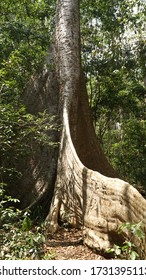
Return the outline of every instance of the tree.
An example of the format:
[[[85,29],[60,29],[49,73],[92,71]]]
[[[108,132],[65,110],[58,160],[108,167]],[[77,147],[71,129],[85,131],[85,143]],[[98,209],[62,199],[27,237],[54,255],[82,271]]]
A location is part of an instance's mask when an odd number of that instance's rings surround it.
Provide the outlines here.
[[[117,226],[121,222],[132,220],[136,221],[134,212],[136,211],[141,215],[137,218],[142,220],[145,216],[143,205],[145,208],[145,201],[139,193],[133,187],[121,180],[110,178],[105,176],[115,177],[116,175],[105,159],[96,138],[90,118],[89,108],[87,102],[85,83],[83,79],[80,63],[79,19],[79,14],[77,14],[78,6],[78,1],[58,1],[57,27],[56,30],[57,52],[59,71],[59,78],[61,87],[61,91],[63,111],[63,126],[61,138],[61,143],[59,155],[57,178],[55,187],[54,196],[48,219],[54,231],[58,225],[59,212],[62,220],[64,216],[73,226],[78,226],[84,225],[84,240],[86,244],[99,249],[105,249],[110,246],[114,239]],[[141,202],[142,208],[138,209],[137,201]]]
[[[60,140],[60,146],[54,149],[47,146],[40,150],[39,146],[35,147],[35,152],[32,158],[27,158],[27,162],[24,165],[24,169],[27,169],[21,185],[21,190],[19,194],[27,207],[36,203],[43,198],[43,203],[48,204],[52,201],[46,221],[50,230],[55,231],[58,227],[59,219],[63,222],[65,219],[71,225],[77,227],[83,227],[83,237],[86,244],[98,250],[104,250],[111,246],[117,238],[116,230],[122,222],[137,222],[142,219],[145,225],[146,212],[145,214],[146,203],[144,199],[137,190],[127,183],[117,178],[118,176],[116,172],[107,161],[96,137],[91,118],[85,84],[84,76],[82,72],[80,54],[79,6],[79,0],[58,0],[57,6],[56,27],[54,38],[50,53],[43,66],[36,76],[33,76],[22,95],[23,100],[29,113],[37,114],[37,112],[47,109],[47,112],[57,115],[62,126],[59,134],[53,133],[53,139]]]

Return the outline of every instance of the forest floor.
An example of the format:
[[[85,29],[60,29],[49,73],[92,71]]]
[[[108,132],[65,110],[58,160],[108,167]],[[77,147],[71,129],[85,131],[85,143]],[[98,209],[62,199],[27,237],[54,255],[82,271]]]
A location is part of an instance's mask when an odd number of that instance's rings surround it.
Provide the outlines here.
[[[49,252],[53,257],[54,255],[53,259],[58,260],[105,260],[105,258],[92,250],[85,245],[83,243],[82,232],[81,230],[73,229],[61,228],[58,232],[53,235],[49,234],[48,233],[47,239],[47,243],[45,246],[45,250]]]

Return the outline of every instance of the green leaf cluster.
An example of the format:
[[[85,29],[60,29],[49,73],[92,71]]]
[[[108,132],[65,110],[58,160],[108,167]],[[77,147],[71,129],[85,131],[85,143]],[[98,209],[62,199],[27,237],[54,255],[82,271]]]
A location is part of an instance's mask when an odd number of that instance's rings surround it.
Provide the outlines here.
[[[145,236],[142,229],[142,221],[139,221],[141,222],[135,224],[127,222],[128,223],[124,223],[119,227],[118,232],[118,234],[124,237],[124,240],[128,233],[129,238],[124,241],[122,245],[113,244],[115,245],[111,248],[109,248],[105,251],[110,254],[114,254],[115,259],[116,258],[129,260],[144,259],[145,259],[144,253],[142,249],[140,250],[142,251],[138,252],[139,251],[135,244],[132,240],[133,240],[133,237],[138,239],[141,244],[144,237]]]

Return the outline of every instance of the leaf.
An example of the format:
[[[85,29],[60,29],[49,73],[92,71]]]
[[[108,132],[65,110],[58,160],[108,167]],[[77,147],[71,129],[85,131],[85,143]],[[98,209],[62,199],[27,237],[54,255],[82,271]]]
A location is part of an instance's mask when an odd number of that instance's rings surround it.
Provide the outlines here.
[[[113,253],[115,251],[114,248],[108,248],[107,250],[106,248],[106,253]]]
[[[133,251],[130,253],[130,259],[132,260],[136,260],[136,259],[139,255],[138,256],[137,252]]]
[[[120,247],[116,247],[115,252],[115,253],[118,257],[121,253],[121,248]]]
[[[122,248],[122,252],[123,252],[127,251],[128,247],[129,246],[126,245],[122,246],[121,250]]]
[[[22,224],[22,230],[25,231],[29,231],[32,225],[32,223],[31,219],[27,216],[26,216],[23,221]]]
[[[140,239],[144,237],[145,235],[141,229],[138,229],[136,233],[137,233],[137,235]]]
[[[133,242],[128,241],[123,242],[126,244],[127,248],[131,248],[136,246],[132,243]]]

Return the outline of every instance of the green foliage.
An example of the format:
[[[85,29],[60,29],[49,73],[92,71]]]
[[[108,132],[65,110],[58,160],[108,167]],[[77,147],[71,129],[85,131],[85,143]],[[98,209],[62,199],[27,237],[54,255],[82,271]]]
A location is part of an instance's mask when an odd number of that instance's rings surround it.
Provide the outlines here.
[[[129,260],[134,260],[139,259],[139,256],[135,250],[135,245],[132,243],[128,241],[125,241],[123,244],[123,246],[119,246],[115,244],[113,248],[107,249],[106,253],[114,253],[115,258],[117,259],[117,258]]]
[[[94,123],[97,134],[106,155],[122,177],[129,181],[137,187],[142,186],[146,189],[145,172],[146,168],[145,147],[146,134],[145,133],[145,102],[146,90],[143,83],[144,77],[146,76],[145,63],[146,47],[145,40],[145,26],[144,22],[146,5],[144,1],[127,0],[117,1],[113,0],[103,1],[104,0],[88,1],[81,1],[81,29],[82,51],[82,59],[86,79],[90,105]],[[121,129],[116,128],[118,123]]]
[[[137,184],[138,186],[142,186],[146,187],[145,179],[146,161],[145,157],[146,151],[145,141],[146,137],[146,124],[145,120],[133,118],[129,118],[128,120],[122,123],[121,131],[119,132],[115,130],[113,130],[111,134],[111,138],[113,138],[113,144],[111,144],[109,155],[113,164],[120,173],[125,179],[130,181],[132,185]],[[118,137],[120,138],[116,139],[114,139]]]
[[[122,235],[125,239],[125,233],[129,232],[128,233],[128,237],[129,236],[131,237],[127,240],[125,240],[121,246],[116,244],[114,244],[113,248],[110,248],[105,251],[108,253],[114,253],[115,258],[125,259],[128,260],[145,259],[144,257],[145,257],[142,250],[141,250],[140,254],[136,251],[138,251],[135,245],[132,241],[133,237],[135,238],[136,237],[140,242],[142,245],[142,240],[144,236],[144,234],[141,227],[142,227],[142,223],[140,220],[140,222],[136,224],[126,223],[121,225],[118,230],[118,234]]]
[[[27,259],[52,259],[55,257],[49,252],[44,250],[45,239],[43,226],[38,226],[33,224],[30,217],[30,211],[26,211],[25,213],[16,208],[15,204],[19,202],[17,199],[13,199],[12,197],[7,195],[3,185],[1,183],[0,190],[0,259],[10,260]]]
[[[40,113],[36,116],[28,114],[21,100],[21,94],[30,78],[39,68],[49,47],[54,26],[53,21],[55,9],[55,0],[40,0],[15,0],[17,1],[2,0],[0,3],[0,47],[1,51],[0,62],[0,151],[0,259],[40,259],[47,253],[49,258],[49,252],[44,252],[44,244],[45,240],[43,231],[43,227],[35,226],[31,219],[31,214],[27,211],[24,213],[17,209],[19,205],[19,201],[13,198],[8,194],[12,183],[14,184],[22,175],[17,169],[15,165],[21,158],[27,155],[33,156],[34,150],[34,146],[54,145],[59,144],[52,142],[51,136],[54,130],[58,129],[55,117],[49,115],[45,112]]]
[[[1,83],[0,81],[1,96],[5,102],[13,101],[20,99],[20,94],[30,77],[40,66],[51,41],[51,36],[53,29],[53,20],[55,8],[55,0],[49,1],[44,0],[38,1],[40,0],[28,1],[30,0],[11,1],[11,6],[8,0],[6,1],[2,0],[0,4],[0,35],[1,33],[0,42],[1,55],[0,60],[0,69]]]
[[[6,229],[1,232],[3,244],[1,247],[1,250],[0,259],[10,260],[27,259],[42,259],[43,257],[43,245],[45,241],[43,234],[38,230],[40,229],[35,228],[35,231],[30,230],[28,231],[23,231],[16,225],[14,226],[10,225],[12,226]]]
[[[14,208],[14,206],[12,205],[20,201],[16,199],[15,199],[8,195],[7,195],[6,191],[4,187],[4,184],[0,183],[0,228],[3,227],[4,227],[18,218],[21,212],[20,210]],[[11,205],[13,206],[10,206]]]
[[[23,231],[27,231],[31,229],[32,223],[32,222],[29,216],[30,216],[30,212],[28,211],[26,211],[23,215],[24,218],[22,222],[22,229]]]
[[[58,143],[52,143],[51,133],[58,128],[55,118],[49,115],[45,112],[40,113],[36,116],[27,113],[24,105],[21,100],[21,94],[24,90],[29,79],[32,74],[37,71],[40,66],[49,47],[51,40],[51,35],[53,31],[53,20],[55,9],[55,1],[53,0],[48,1],[44,0],[26,0],[14,1],[2,0],[0,3],[0,46],[1,50],[0,63],[0,144],[0,182],[7,183],[15,182],[21,175],[15,167],[15,162],[24,155],[33,154],[32,143],[42,146],[56,144]]]
[[[0,140],[1,144],[0,148],[1,162],[0,170],[1,174],[1,182],[7,182],[11,182],[21,177],[21,173],[16,170],[15,166],[15,162],[23,156],[29,155],[33,155],[35,151],[33,147],[35,142],[37,148],[38,143],[42,147],[45,145],[58,145],[58,143],[53,143],[51,134],[54,130],[58,130],[57,122],[55,122],[55,117],[48,115],[46,112],[40,113],[36,116],[26,113],[24,106],[18,106],[18,110],[10,103],[6,105],[0,104]],[[7,180],[5,181],[5,177]]]

